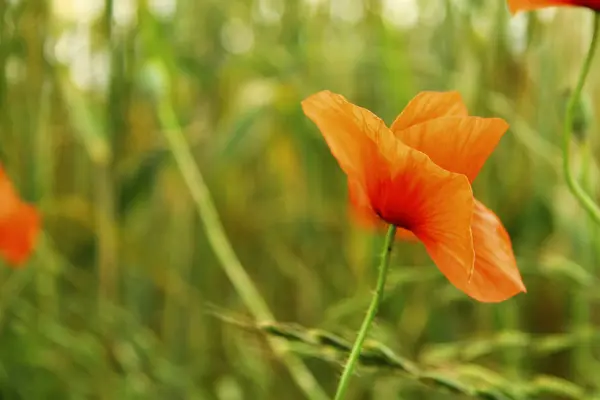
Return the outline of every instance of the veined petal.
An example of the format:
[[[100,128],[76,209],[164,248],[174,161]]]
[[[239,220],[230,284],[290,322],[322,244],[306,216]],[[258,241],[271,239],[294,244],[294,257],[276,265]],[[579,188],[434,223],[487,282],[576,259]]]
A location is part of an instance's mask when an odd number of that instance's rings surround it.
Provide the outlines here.
[[[440,118],[414,125],[404,130],[399,130],[392,126],[393,133],[405,144],[428,155],[436,164],[449,171],[466,175],[472,182],[508,128],[508,124],[504,120],[497,118],[459,117]]]
[[[385,229],[385,224],[374,211],[369,198],[364,188],[362,183],[354,179],[348,178],[348,192],[352,216],[362,225],[368,228]]]
[[[509,11],[513,14],[515,14],[520,11],[529,11],[548,7],[563,6],[575,6],[586,7],[596,11],[600,10],[600,0],[508,0]]]
[[[448,171],[435,164],[427,155],[406,145],[395,137],[382,121],[367,110],[351,104],[341,96],[325,91],[312,96],[303,102],[304,113],[319,127],[331,150],[348,177],[349,183],[349,194],[353,209],[363,221],[376,223],[374,215],[383,221],[413,232],[423,242],[434,261],[453,284],[463,290],[474,265],[474,255],[471,222],[473,210],[473,196],[467,176]]]
[[[0,253],[8,262],[14,266],[21,264],[27,259],[33,248],[40,228],[39,216],[36,210],[31,206],[22,202],[1,167],[0,170]]]
[[[394,156],[397,141],[389,129],[382,120],[368,110],[348,102],[343,96],[327,91],[321,91],[309,97],[302,102],[304,113],[318,126],[332,153],[339,163],[342,169],[350,179],[354,179],[365,185],[366,178],[377,174],[379,169],[387,169],[387,165]]]
[[[459,92],[455,91],[445,92],[424,91],[426,92],[421,92],[410,101],[391,126],[392,131],[400,131],[414,125],[438,118],[447,117],[464,117],[468,116],[468,111]]]
[[[385,232],[386,224],[374,211],[370,203],[370,200],[364,189],[360,183],[349,179],[348,182],[350,206],[352,215],[357,222],[364,227],[378,230],[381,232]],[[418,239],[411,231],[400,227],[398,227],[396,233],[396,239],[398,240],[417,241]]]
[[[472,190],[467,178],[463,175],[450,172],[438,166],[425,154],[407,146],[396,140],[395,154],[387,166],[388,171],[380,170],[378,174],[373,174],[365,181],[364,192],[370,200],[371,209],[383,220],[400,228],[411,230],[427,221],[434,214],[443,214],[442,210],[451,206],[464,209],[468,216],[464,219],[469,224],[472,211]],[[462,213],[454,211],[458,216]]]
[[[473,195],[468,180],[464,175],[452,173],[437,166],[426,155],[403,145],[405,149],[391,182],[380,182],[378,187],[369,188],[371,201],[375,211],[384,220],[411,231],[424,243],[428,252],[442,273],[458,288],[465,291],[469,273],[474,267],[474,253],[471,229],[471,222],[473,210]]]
[[[397,228],[395,239],[397,240],[414,241],[418,241],[418,238],[409,230],[408,230],[401,228]]]
[[[450,233],[463,232],[455,243],[458,252],[463,252],[460,261],[471,270],[473,265],[473,251],[470,227],[473,204],[473,197],[470,184],[464,175],[450,172],[440,167],[430,160],[428,156],[396,140],[395,155],[390,155],[394,161],[386,164],[382,162],[379,169],[368,175],[363,183],[356,179],[348,179],[349,193],[352,213],[362,225],[374,228],[383,228],[384,222],[398,226],[396,238],[401,239],[416,240],[416,230],[430,225],[434,229],[441,229],[439,222],[445,219],[451,222],[445,225]],[[428,224],[433,218],[435,223]]]
[[[465,175],[454,174],[435,166],[446,173],[438,175],[436,180],[428,176],[425,181],[421,180],[420,185],[408,184],[399,180],[395,181],[396,195],[390,199],[396,202],[404,200],[411,215],[411,223],[408,227],[425,246],[428,253],[438,268],[454,286],[467,293],[469,276],[474,267],[475,257],[471,227],[473,208],[473,197],[470,185]]]
[[[510,238],[499,218],[479,201],[475,200],[472,226],[473,240],[475,252],[475,267],[473,277],[467,288],[467,294],[476,299],[483,302],[498,302],[503,301],[521,292],[526,292],[513,252]]]

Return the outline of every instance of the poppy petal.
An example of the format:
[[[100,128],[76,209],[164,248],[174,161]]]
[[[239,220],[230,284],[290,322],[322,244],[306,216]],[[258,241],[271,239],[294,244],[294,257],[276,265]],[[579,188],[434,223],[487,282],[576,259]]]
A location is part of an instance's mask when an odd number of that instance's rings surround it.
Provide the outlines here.
[[[520,11],[529,11],[548,7],[571,6],[587,7],[593,10],[600,10],[600,0],[509,0],[508,3],[509,9],[512,14],[515,14]]]
[[[389,129],[382,120],[368,110],[348,102],[343,96],[327,91],[321,91],[302,101],[302,107],[305,114],[317,125],[325,139],[333,155],[349,178],[355,179],[364,184],[367,177],[372,176],[377,173],[377,169],[385,166],[394,157],[397,141]]]
[[[527,292],[518,269],[512,247],[510,238],[499,218],[479,201],[475,200],[472,226],[473,240],[475,252],[475,268],[471,282],[467,287],[467,294],[483,302],[498,302],[503,301],[521,292]]]
[[[370,201],[362,186],[356,181],[349,180],[348,179],[349,197],[351,208],[351,215],[359,224],[367,228],[376,229],[383,233],[386,227],[386,223],[376,215],[371,206]],[[412,232],[406,229],[398,227],[396,233],[396,240],[417,241],[418,239]]]
[[[411,231],[401,228],[397,228],[395,239],[397,240],[414,241],[418,241],[418,239]]]
[[[394,134],[405,144],[428,155],[436,164],[449,171],[466,175],[472,182],[508,128],[508,124],[504,120],[497,118],[462,117],[449,117],[436,119],[412,126],[407,129],[399,130],[392,127]]]
[[[40,227],[40,218],[35,208],[21,201],[4,171],[0,167],[0,253],[5,259],[8,262],[14,266],[21,264],[26,261],[34,246]]]
[[[358,223],[368,228],[374,228],[381,229],[385,228],[385,224],[377,215],[373,210],[370,203],[370,200],[361,183],[356,180],[348,178],[348,192],[351,209],[350,209],[352,216],[356,219]]]
[[[455,91],[445,92],[438,92],[426,91],[421,92],[412,99],[393,123],[391,127],[392,131],[400,131],[408,128],[414,125],[438,118],[447,117],[464,117],[468,116],[468,111],[459,92]]]
[[[427,251],[442,273],[458,288],[465,290],[469,274],[474,265],[474,253],[471,229],[471,222],[473,210],[473,195],[468,179],[464,175],[452,173],[439,167],[424,154],[402,145],[406,149],[399,161],[399,167],[391,182],[384,182],[378,187],[370,188],[373,208],[382,219],[410,231],[425,244]]]
[[[400,198],[406,196],[412,204],[406,209],[411,210],[412,222],[408,227],[419,240],[423,242],[428,253],[438,268],[454,286],[467,293],[469,276],[474,269],[474,263],[475,257],[471,227],[474,200],[469,182],[464,175],[451,173],[431,164],[448,174],[444,178],[440,175],[435,179],[422,173],[423,180],[417,185],[405,185],[401,181],[396,184],[396,198],[392,197],[393,201],[399,202]]]
[[[32,206],[25,204],[20,204],[18,208],[14,210],[10,217],[0,221],[0,252],[7,262],[15,266],[17,266],[25,262],[29,256],[34,246],[39,230],[39,216],[36,210]]]

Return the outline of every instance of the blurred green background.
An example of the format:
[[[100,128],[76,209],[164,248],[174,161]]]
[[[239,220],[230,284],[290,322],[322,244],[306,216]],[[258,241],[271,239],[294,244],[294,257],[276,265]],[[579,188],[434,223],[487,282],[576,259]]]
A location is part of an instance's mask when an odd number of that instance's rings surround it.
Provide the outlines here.
[[[0,399],[323,399],[333,394],[344,358],[342,337],[352,342],[370,300],[382,237],[357,227],[348,217],[346,180],[315,126],[302,113],[299,101],[318,90],[330,89],[373,111],[390,123],[419,90],[459,90],[473,115],[504,117],[512,126],[474,184],[476,196],[499,214],[510,234],[528,292],[499,305],[478,304],[453,288],[435,268],[420,245],[402,242],[395,247],[385,300],[370,336],[373,355],[352,382],[350,399],[430,399],[481,398],[591,399],[600,391],[599,234],[571,196],[561,177],[560,129],[566,94],[574,81],[591,35],[592,12],[584,9],[553,9],[510,17],[502,0],[0,0],[0,158],[24,198],[36,204],[43,214],[44,232],[29,264],[23,269],[0,268]],[[597,186],[595,117],[600,115],[600,64],[595,61],[577,123],[574,168],[590,192]],[[405,357],[425,373],[420,379],[401,373]],[[292,351],[284,360],[269,344],[277,337],[276,345]]]

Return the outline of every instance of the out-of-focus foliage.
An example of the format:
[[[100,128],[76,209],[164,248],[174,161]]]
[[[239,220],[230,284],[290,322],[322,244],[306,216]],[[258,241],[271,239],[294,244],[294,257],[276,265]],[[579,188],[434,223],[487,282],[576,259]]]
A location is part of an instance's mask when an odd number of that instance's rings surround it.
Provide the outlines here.
[[[289,340],[285,330],[248,329],[222,320],[230,315],[255,327],[249,305],[234,287],[211,246],[195,202],[175,160],[165,130],[180,129],[211,194],[229,239],[246,272],[278,321],[299,323],[352,340],[369,301],[381,237],[356,227],[348,217],[346,181],[315,127],[302,114],[299,101],[313,92],[330,88],[390,121],[419,90],[460,90],[472,114],[507,118],[512,127],[474,184],[476,195],[500,215],[511,235],[528,292],[500,305],[477,304],[449,285],[418,244],[402,243],[396,247],[386,297],[371,337],[384,345],[388,356],[405,358],[432,374],[427,385],[411,383],[388,368],[365,368],[353,382],[351,399],[453,399],[471,392],[451,388],[464,368],[495,376],[496,399],[523,386],[522,398],[588,398],[600,390],[598,289],[599,235],[567,190],[560,174],[560,131],[565,95],[574,79],[590,37],[592,12],[582,9],[550,10],[510,17],[503,0],[0,0],[0,158],[26,200],[35,202],[43,212],[45,232],[32,262],[23,270],[0,269],[0,397],[8,399],[300,399],[306,397],[264,339],[273,335]],[[577,125],[576,168],[588,189],[596,194],[600,103],[599,60],[592,69]],[[343,356],[303,335],[305,350],[295,348],[327,393],[334,393]]]

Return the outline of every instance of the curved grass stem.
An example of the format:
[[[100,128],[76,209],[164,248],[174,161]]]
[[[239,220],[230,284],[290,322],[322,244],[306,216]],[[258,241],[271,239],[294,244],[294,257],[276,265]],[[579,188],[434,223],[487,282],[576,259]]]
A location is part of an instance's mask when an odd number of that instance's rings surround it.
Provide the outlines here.
[[[228,239],[207,186],[201,173],[197,166],[180,126],[171,103],[164,99],[158,104],[158,113],[162,129],[171,152],[193,199],[198,213],[202,220],[209,242],[219,261],[221,266],[238,294],[254,318],[259,321],[267,321],[275,319],[270,309],[239,260]],[[315,400],[326,400],[328,397],[308,368],[300,359],[290,352],[286,343],[281,340],[270,338],[269,344],[287,368],[292,378],[300,388],[308,399]]]
[[[572,125],[574,112],[577,106],[581,93],[583,87],[591,66],[597,46],[600,27],[600,12],[595,12],[593,28],[593,36],[584,62],[580,72],[576,86],[569,98],[564,119],[563,144],[563,171],[569,189],[582,206],[596,223],[600,225],[600,208],[581,186],[576,179],[570,167],[571,139],[573,127]]]
[[[378,274],[377,286],[368,310],[350,354],[339,383],[335,397],[335,400],[339,400],[343,399],[348,388],[351,377],[354,370],[359,359],[363,344],[367,336],[369,330],[376,315],[383,296],[383,295],[391,253],[396,231],[396,225],[390,225],[385,239],[382,257],[379,265]]]

